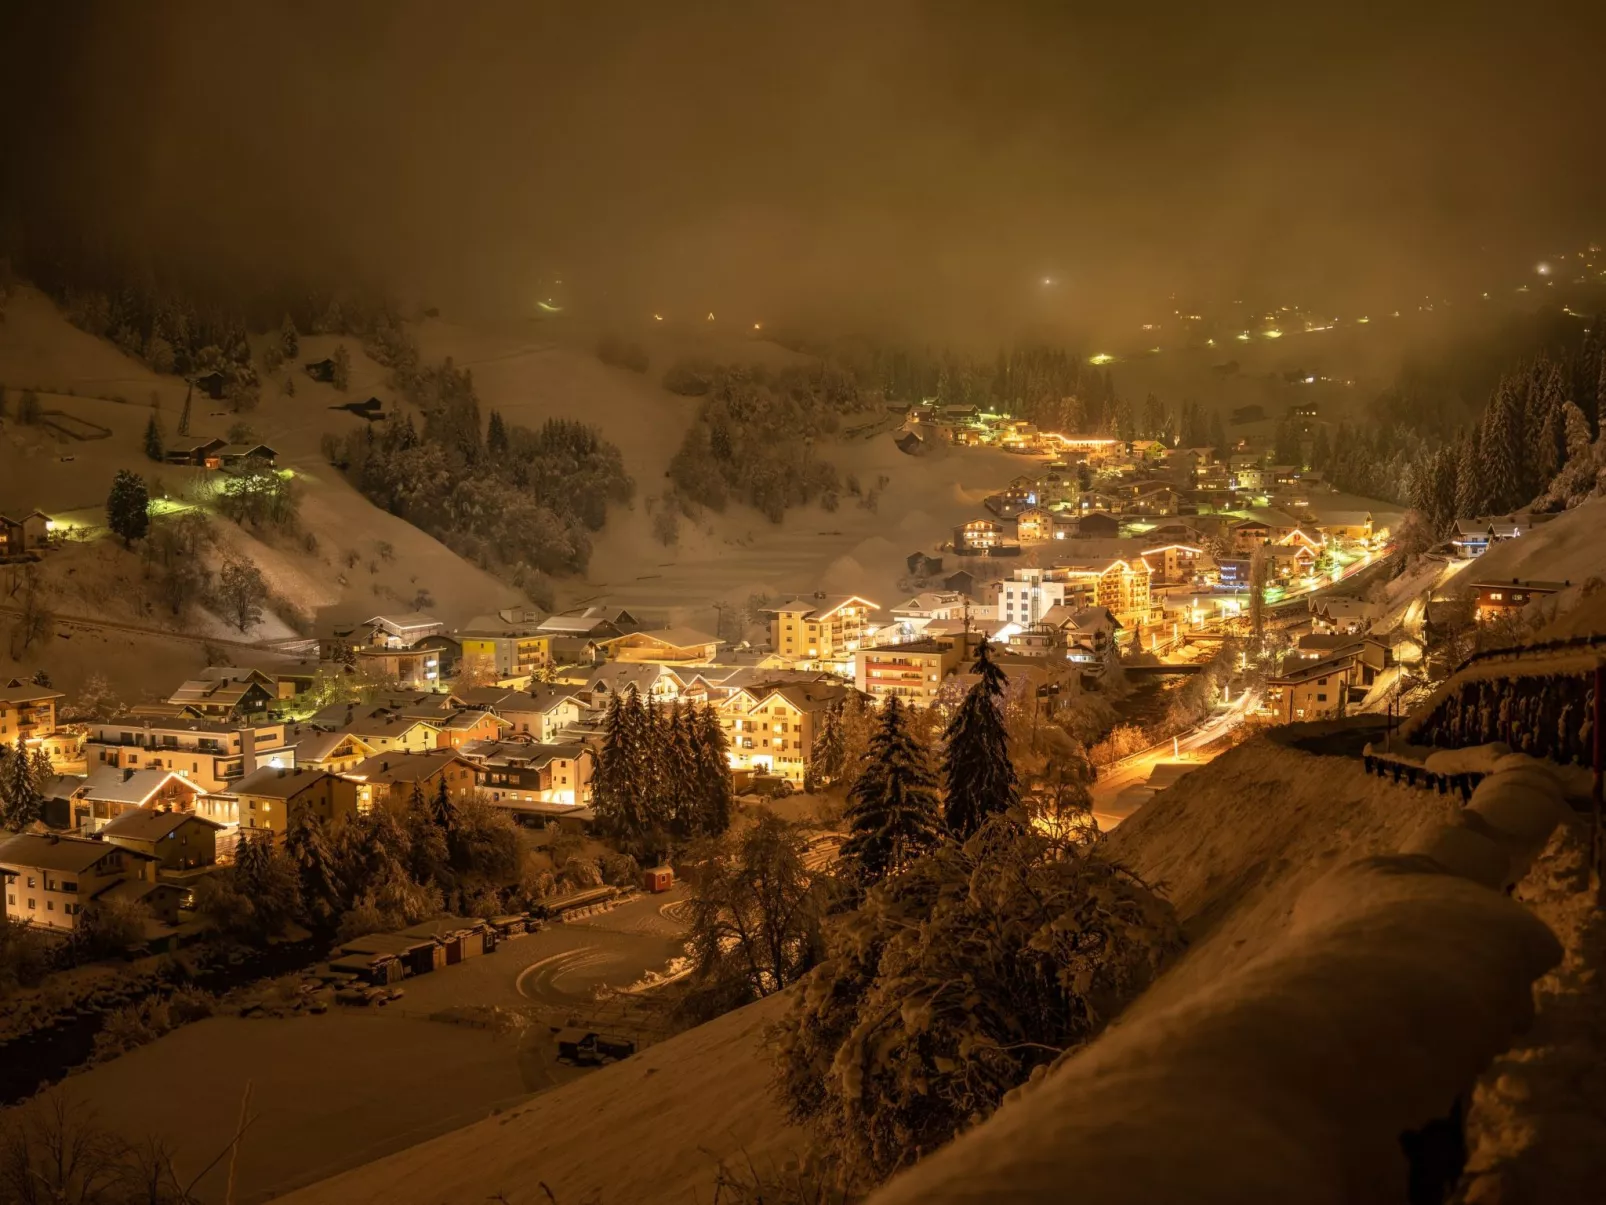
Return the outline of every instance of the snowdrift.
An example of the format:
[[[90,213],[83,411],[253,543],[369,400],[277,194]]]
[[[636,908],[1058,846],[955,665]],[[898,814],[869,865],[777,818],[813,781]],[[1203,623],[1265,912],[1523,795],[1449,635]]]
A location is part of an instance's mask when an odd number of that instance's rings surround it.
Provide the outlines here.
[[[873,1205],[986,1201],[1059,1202],[1073,1184],[1077,1199],[1107,1205],[1164,1201],[1404,1202],[1412,1174],[1400,1138],[1439,1119],[1532,1016],[1532,983],[1561,958],[1561,948],[1543,922],[1498,890],[1526,867],[1565,812],[1558,785],[1542,764],[1527,760],[1483,781],[1460,823],[1423,825],[1401,853],[1362,855],[1416,810],[1402,789],[1367,781],[1353,765],[1262,738],[1190,776],[1119,830],[1110,844],[1140,865],[1177,871],[1177,898],[1199,941],[1183,962],[1096,1042],[1063,1058],[1049,1074],[985,1123],[896,1179],[872,1198]],[[1202,838],[1196,865],[1188,867],[1180,840]],[[1317,864],[1289,862],[1296,850]]]

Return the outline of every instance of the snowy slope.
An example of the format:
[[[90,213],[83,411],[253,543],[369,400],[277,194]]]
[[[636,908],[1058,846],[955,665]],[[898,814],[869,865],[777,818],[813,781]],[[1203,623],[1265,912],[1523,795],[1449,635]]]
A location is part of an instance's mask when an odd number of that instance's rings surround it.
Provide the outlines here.
[[[547,1201],[536,1182],[548,1185],[556,1202],[634,1203],[709,1201],[720,1159],[737,1159],[762,1168],[781,1164],[800,1147],[801,1134],[787,1125],[768,1091],[772,1071],[761,1045],[763,1028],[783,1012],[790,1000],[782,995],[736,1011],[575,1082],[537,1096],[517,1108],[280,1198],[287,1205],[417,1205],[502,1199],[519,1202]]]

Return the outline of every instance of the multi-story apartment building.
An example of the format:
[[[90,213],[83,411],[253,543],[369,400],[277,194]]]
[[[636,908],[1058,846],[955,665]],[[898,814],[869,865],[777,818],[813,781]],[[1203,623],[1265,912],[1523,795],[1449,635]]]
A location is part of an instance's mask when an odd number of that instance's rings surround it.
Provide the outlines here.
[[[1016,568],[1010,577],[998,583],[998,592],[996,617],[1003,622],[1016,624],[1023,628],[1036,623],[1053,607],[1064,605],[1066,590],[1064,582],[1053,580],[1053,572],[1037,568]]]
[[[21,679],[8,679],[0,683],[0,744],[13,750],[19,737],[29,748],[44,748],[57,761],[57,755],[52,739],[57,735],[56,704],[63,696],[61,692]]]
[[[879,610],[879,604],[855,595],[831,596],[822,593],[807,597],[796,597],[771,607],[771,644],[776,654],[801,666],[842,667],[842,673],[852,663],[854,654],[875,630],[871,620],[872,613]]]
[[[105,765],[117,769],[163,769],[172,771],[195,783],[203,792],[217,791],[261,766],[281,767],[296,764],[293,743],[287,741],[285,723],[233,724],[224,721],[159,719],[123,717],[94,723],[84,746],[86,763],[91,771]]]
[[[127,881],[154,885],[157,858],[106,842],[59,835],[30,833],[11,836],[0,844],[0,878],[4,883],[6,917],[48,929],[70,932],[77,928],[82,911],[93,899]]]
[[[477,616],[458,635],[461,644],[463,668],[471,672],[487,673],[499,679],[529,677],[551,663],[552,634],[539,629],[540,619],[526,608],[510,608],[491,615]]]
[[[945,678],[957,668],[963,657],[960,640],[927,639],[896,644],[881,645],[859,650],[855,657],[855,683],[858,689],[878,699],[895,696],[908,703],[925,706],[935,701]]]
[[[1141,556],[1103,561],[1083,562],[1054,567],[1054,576],[1064,582],[1066,598],[1078,606],[1096,606],[1108,608],[1125,627],[1142,621],[1151,609],[1151,567]]]
[[[782,776],[799,788],[803,785],[821,718],[829,708],[842,705],[850,693],[846,686],[830,683],[791,683],[757,685],[738,689],[719,704],[718,713],[728,741],[728,758],[732,769]]]

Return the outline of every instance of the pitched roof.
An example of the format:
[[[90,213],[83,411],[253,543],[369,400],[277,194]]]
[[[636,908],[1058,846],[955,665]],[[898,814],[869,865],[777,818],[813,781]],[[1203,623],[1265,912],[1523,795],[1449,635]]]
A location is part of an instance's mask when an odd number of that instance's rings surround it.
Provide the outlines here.
[[[161,840],[187,823],[194,822],[216,830],[226,827],[194,813],[141,808],[125,812],[102,828],[101,833],[105,838],[122,837],[137,840]]]
[[[81,873],[98,863],[109,854],[118,853],[131,857],[147,859],[151,856],[98,841],[53,834],[25,834],[14,835],[0,844],[0,862],[70,873]]]
[[[724,640],[694,628],[683,626],[656,630],[644,630],[626,634],[620,641],[640,641],[644,640],[677,648],[693,648],[713,644],[725,644]]]
[[[375,750],[361,736],[348,729],[338,727],[327,731],[314,728],[297,727],[286,734],[288,742],[294,749],[296,763],[311,763],[325,760],[345,741],[350,740],[371,755]]]
[[[169,780],[176,780],[196,795],[201,792],[196,785],[172,770],[151,768],[126,772],[115,767],[99,767],[87,777],[83,794],[88,799],[132,805],[142,805],[169,784]]]
[[[441,750],[428,752],[394,752],[377,754],[356,765],[349,772],[352,776],[373,783],[413,783],[429,778],[453,761],[468,761],[455,750]]]
[[[227,793],[237,795],[247,795],[283,799],[291,798],[325,778],[337,777],[327,772],[302,766],[286,768],[263,766],[244,776],[229,787]]]
[[[64,698],[63,692],[33,685],[0,688],[0,703],[13,705],[34,703]]]

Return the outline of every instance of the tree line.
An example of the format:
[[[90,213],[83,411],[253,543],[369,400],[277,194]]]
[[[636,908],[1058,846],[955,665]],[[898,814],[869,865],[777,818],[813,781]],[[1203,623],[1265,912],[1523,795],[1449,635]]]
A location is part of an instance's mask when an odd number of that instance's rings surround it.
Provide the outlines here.
[[[836,466],[816,453],[816,444],[840,432],[844,421],[869,409],[871,403],[849,374],[832,365],[819,364],[772,371],[758,366],[700,366],[681,364],[671,368],[663,383],[672,391],[704,398],[670,465],[669,474],[680,501],[720,511],[732,500],[747,503],[778,523],[786,510],[820,500],[829,510],[836,507],[842,486]]]
[[[521,851],[516,827],[504,812],[477,796],[454,798],[443,781],[432,795],[416,784],[404,806],[381,805],[331,824],[309,812],[298,813],[281,842],[242,830],[234,864],[220,869],[197,887],[197,908],[225,933],[256,943],[281,935],[291,923],[342,937],[401,928],[446,911],[469,915],[493,915],[505,910],[520,878]]]
[[[733,801],[726,739],[714,706],[643,701],[634,687],[612,695],[606,715],[606,733],[593,779],[593,795],[599,828],[640,860],[656,862],[676,843],[723,834],[731,823]]]

